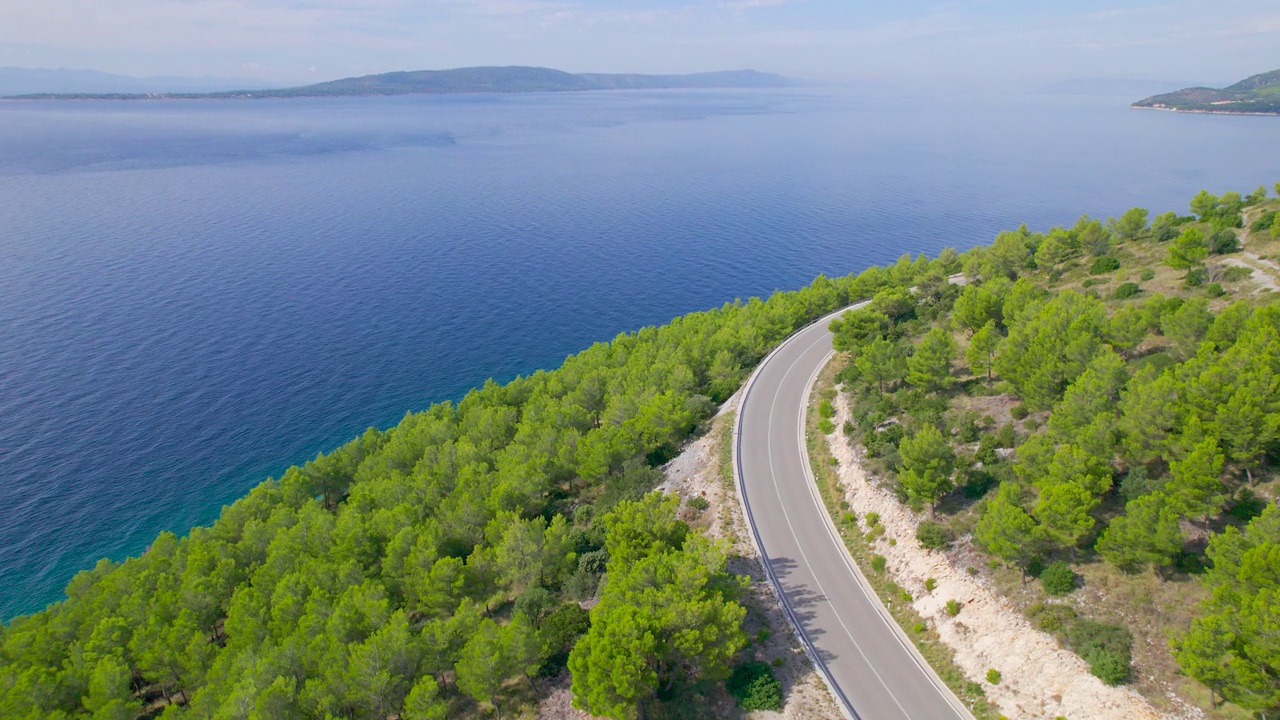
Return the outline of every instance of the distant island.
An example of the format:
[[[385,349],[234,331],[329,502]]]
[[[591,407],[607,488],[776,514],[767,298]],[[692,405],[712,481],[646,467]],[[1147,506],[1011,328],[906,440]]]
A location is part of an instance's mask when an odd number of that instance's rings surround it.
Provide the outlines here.
[[[1134,108],[1206,113],[1235,114],[1280,114],[1280,69],[1256,75],[1223,89],[1200,87],[1187,88],[1174,92],[1152,96],[1131,104]]]
[[[751,70],[726,71],[676,75],[613,74],[592,73],[574,74],[549,68],[510,66],[506,67],[473,67],[443,70],[403,71],[347,78],[304,86],[278,89],[251,89],[215,92],[162,93],[42,93],[15,95],[7,99],[182,99],[237,98],[245,99],[403,95],[424,94],[561,92],[627,89],[779,88],[796,86],[796,82],[783,76]]]

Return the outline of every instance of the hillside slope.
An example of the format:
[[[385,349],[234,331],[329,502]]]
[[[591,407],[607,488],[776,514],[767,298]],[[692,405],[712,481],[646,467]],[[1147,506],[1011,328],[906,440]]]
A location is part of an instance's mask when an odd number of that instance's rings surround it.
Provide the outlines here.
[[[1227,114],[1280,114],[1280,69],[1252,76],[1226,88],[1219,89],[1203,87],[1194,87],[1149,97],[1133,103],[1132,107],[1141,108]]]
[[[21,99],[131,99],[154,98],[183,99],[219,98],[276,98],[474,93],[564,92],[623,89],[652,89],[777,88],[795,86],[795,82],[782,76],[751,70],[713,72],[682,75],[606,74],[595,73],[573,74],[551,68],[516,66],[499,67],[472,67],[442,70],[401,71],[341,79],[305,86],[275,89],[252,89],[207,93],[165,93],[146,95],[135,93],[89,94],[65,94],[47,93],[16,96]]]

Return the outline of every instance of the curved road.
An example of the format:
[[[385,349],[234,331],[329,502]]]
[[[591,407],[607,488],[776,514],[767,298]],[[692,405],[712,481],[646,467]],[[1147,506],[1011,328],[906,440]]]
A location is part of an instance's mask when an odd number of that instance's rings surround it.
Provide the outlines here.
[[[817,494],[804,444],[804,411],[814,379],[833,353],[829,323],[839,312],[793,335],[763,361],[748,382],[735,430],[734,468],[751,533],[792,623],[798,628],[810,654],[847,714],[859,720],[972,720],[972,716],[928,666],[888,614],[852,562]]]

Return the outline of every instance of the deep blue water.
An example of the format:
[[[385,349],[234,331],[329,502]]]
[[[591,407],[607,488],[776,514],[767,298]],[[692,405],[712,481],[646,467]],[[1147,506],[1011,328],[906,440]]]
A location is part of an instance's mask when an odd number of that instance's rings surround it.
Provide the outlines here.
[[[953,100],[914,96],[862,98],[792,91],[625,93],[268,101],[0,103],[0,619],[31,611],[61,597],[67,579],[99,558],[135,555],[162,529],[185,532],[271,474],[438,400],[458,398],[476,383],[558,365],[565,355],[619,333],[733,299],[801,286],[819,273],[844,274],[912,252],[976,245],[1024,221],[1037,228],[1072,222],[1082,212],[1105,216],[1135,205],[1177,210],[1199,188],[1247,190],[1280,179],[1276,119],[1129,111],[1125,98],[993,97]]]

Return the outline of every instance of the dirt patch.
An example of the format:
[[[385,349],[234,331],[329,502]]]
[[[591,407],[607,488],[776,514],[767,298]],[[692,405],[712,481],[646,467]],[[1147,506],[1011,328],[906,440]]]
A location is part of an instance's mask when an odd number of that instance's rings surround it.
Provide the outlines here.
[[[954,402],[953,409],[962,412],[974,412],[981,416],[990,416],[994,421],[994,426],[998,427],[1014,421],[1011,412],[1013,407],[1019,404],[1019,401],[1009,394],[1001,394],[988,396],[968,395],[962,395]]]
[[[972,681],[982,684],[989,699],[1010,719],[1052,719],[1058,716],[1104,720],[1155,719],[1169,717],[1197,717],[1193,714],[1173,716],[1159,714],[1135,689],[1107,686],[1089,672],[1084,660],[1060,647],[1054,638],[1034,628],[1009,602],[990,588],[982,578],[965,570],[977,560],[963,549],[947,554],[922,549],[914,537],[921,517],[909,510],[889,492],[871,483],[859,457],[841,428],[851,415],[847,397],[842,394],[836,398],[836,433],[827,436],[851,508],[861,519],[870,511],[878,513],[885,532],[875,543],[876,551],[887,559],[887,568],[894,581],[912,594],[915,611],[934,627],[940,638],[955,654],[955,661]],[[986,682],[988,668],[1000,671],[1001,681],[995,685]],[[954,617],[946,611],[949,599],[961,603],[960,611]],[[926,590],[926,580],[932,578],[936,584],[932,592]]]
[[[1258,285],[1258,291],[1267,290],[1273,292],[1280,292],[1280,268],[1270,261],[1263,259],[1254,253],[1244,252],[1241,257],[1230,257],[1222,259],[1221,264],[1249,269],[1253,272],[1250,279]]]

